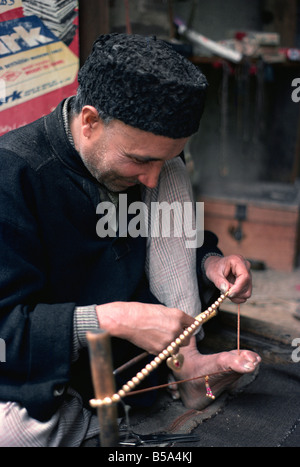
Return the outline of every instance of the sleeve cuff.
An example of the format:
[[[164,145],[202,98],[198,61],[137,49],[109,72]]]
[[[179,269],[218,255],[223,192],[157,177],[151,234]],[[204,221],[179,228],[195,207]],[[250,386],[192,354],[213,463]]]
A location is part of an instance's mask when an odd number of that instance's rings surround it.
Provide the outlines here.
[[[80,349],[87,347],[87,340],[86,335],[87,331],[95,329],[99,329],[99,324],[96,311],[96,305],[90,305],[88,306],[76,307],[74,313],[74,322],[73,345],[73,361],[77,360]]]
[[[206,259],[212,256],[224,257],[223,256],[221,253],[213,252],[208,252],[203,258],[201,262],[201,268],[203,275],[203,276],[207,281],[208,279],[206,275],[205,267],[204,266]]]

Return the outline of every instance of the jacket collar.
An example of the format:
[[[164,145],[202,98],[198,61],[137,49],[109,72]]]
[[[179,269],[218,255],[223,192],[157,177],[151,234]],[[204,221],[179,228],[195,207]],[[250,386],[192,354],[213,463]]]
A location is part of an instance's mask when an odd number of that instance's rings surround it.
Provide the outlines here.
[[[98,184],[95,178],[90,173],[85,166],[78,152],[71,143],[65,130],[63,115],[63,106],[66,100],[65,98],[51,113],[44,117],[46,131],[50,146],[58,159],[66,166],[73,171],[82,176],[91,180],[95,183]]]

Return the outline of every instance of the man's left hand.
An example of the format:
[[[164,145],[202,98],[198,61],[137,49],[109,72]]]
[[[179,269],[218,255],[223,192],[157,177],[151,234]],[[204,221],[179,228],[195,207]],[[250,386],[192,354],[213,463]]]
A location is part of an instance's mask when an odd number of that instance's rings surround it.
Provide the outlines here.
[[[225,257],[213,256],[207,258],[204,265],[207,277],[223,293],[230,289],[229,298],[235,303],[243,303],[251,296],[252,290],[252,281],[250,269],[250,262],[248,261],[240,255],[230,255]]]

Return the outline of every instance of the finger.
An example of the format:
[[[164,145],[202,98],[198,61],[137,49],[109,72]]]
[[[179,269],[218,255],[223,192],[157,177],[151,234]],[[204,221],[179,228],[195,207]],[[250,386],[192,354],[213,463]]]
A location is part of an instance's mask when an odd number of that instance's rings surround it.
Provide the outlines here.
[[[252,280],[250,270],[250,263],[243,258],[233,264],[231,273],[234,277],[234,281],[230,291],[229,298],[237,298],[245,300],[251,296],[252,288]]]
[[[236,304],[241,304],[245,303],[248,299],[249,298],[232,297],[229,297],[230,301]]]
[[[225,292],[229,291],[228,298],[229,298],[235,303],[241,303],[245,302],[248,298],[250,298],[252,291],[252,286],[251,282],[245,281],[245,283],[239,282],[233,283],[226,281],[223,279],[219,289],[222,294],[227,293]]]
[[[230,290],[229,297],[230,298],[236,298],[246,300],[251,297],[252,289],[252,282],[251,275],[247,274],[245,274],[237,277],[235,281]]]
[[[210,279],[214,284],[220,291],[221,293],[225,293],[226,292],[231,288],[233,284],[230,281],[229,274],[224,274],[224,270],[220,268],[219,267],[219,271],[215,271],[213,275],[211,275]]]
[[[222,282],[219,288],[220,292],[223,294],[227,292],[232,286],[232,284],[227,281],[226,282],[224,278],[223,278]]]

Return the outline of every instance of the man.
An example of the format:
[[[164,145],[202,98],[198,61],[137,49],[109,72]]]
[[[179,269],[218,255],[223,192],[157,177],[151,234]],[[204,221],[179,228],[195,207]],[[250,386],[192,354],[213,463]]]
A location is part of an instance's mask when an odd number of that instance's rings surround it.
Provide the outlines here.
[[[127,206],[137,201],[184,199],[189,198],[187,176],[180,156],[189,137],[197,130],[203,109],[206,80],[199,70],[161,41],[144,37],[113,34],[99,37],[79,75],[78,95],[61,103],[53,113],[2,137],[0,144],[1,169],[0,194],[1,255],[0,278],[0,336],[6,342],[6,363],[1,363],[0,408],[0,446],[79,446],[98,432],[97,418],[91,412],[88,401],[93,395],[90,377],[86,337],[86,330],[100,327],[111,334],[114,361],[117,366],[141,349],[156,355],[193,322],[192,316],[198,313],[205,288],[231,289],[231,298],[239,304],[251,295],[251,279],[248,262],[238,256],[223,257],[217,247],[215,235],[208,233],[203,246],[188,252],[176,238],[165,245],[164,240],[122,234],[120,225],[116,225],[116,235],[99,236],[96,232],[98,203],[111,202],[120,210],[119,194],[126,194]],[[186,360],[176,379],[231,369],[232,373],[216,377],[211,386],[216,395],[242,374],[252,372],[261,359],[254,352],[245,351],[203,356],[198,353],[195,335],[181,348]],[[204,402],[202,382],[181,385],[182,402],[188,407],[200,408]],[[184,290],[190,286],[194,292],[183,297],[171,288],[173,284]],[[179,255],[174,254],[173,241],[178,245]]]

